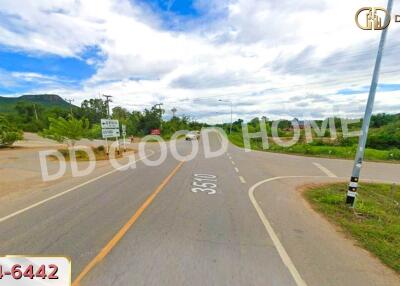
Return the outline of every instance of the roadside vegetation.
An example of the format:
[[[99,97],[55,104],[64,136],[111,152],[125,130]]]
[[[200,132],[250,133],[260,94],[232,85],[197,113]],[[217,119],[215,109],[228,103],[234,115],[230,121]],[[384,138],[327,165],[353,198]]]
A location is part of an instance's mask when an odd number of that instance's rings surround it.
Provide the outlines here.
[[[23,132],[34,132],[46,137],[71,145],[81,138],[100,139],[101,135],[100,119],[107,118],[107,103],[99,98],[94,98],[83,101],[80,107],[71,105],[56,95],[30,95],[12,100],[0,97],[0,102],[3,106],[0,110],[0,146],[10,146],[17,140],[22,139]],[[127,137],[134,137],[139,138],[150,134],[152,129],[160,129],[162,137],[168,141],[177,130],[198,130],[208,125],[194,121],[184,115],[172,117],[165,121],[165,110],[159,108],[156,105],[142,111],[137,110],[129,111],[125,107],[117,106],[112,109],[111,118],[119,120],[120,124],[126,125]],[[251,146],[253,150],[259,150],[313,156],[334,158],[353,159],[355,155],[358,137],[344,138],[340,118],[334,118],[338,138],[332,139],[329,127],[322,136],[313,130],[313,142],[307,142],[304,129],[301,130],[300,141],[291,147],[283,147],[275,143],[272,137],[269,138],[269,149],[263,149],[261,139],[251,139]],[[400,162],[400,115],[378,114],[372,117],[365,158],[366,160]],[[240,119],[233,123],[232,132],[229,136],[231,142],[243,148],[242,126],[243,120]],[[289,140],[294,134],[291,121],[281,120],[278,126],[278,136],[284,140]],[[248,124],[249,133],[260,132],[260,118],[254,118]],[[361,122],[349,126],[349,132],[360,130]],[[272,121],[266,120],[267,133],[271,136]],[[229,134],[230,124],[219,125]],[[316,123],[320,128],[323,124],[323,120]]]
[[[269,149],[263,149],[261,138],[251,139],[251,148],[254,150],[284,153],[333,158],[354,159],[356,152],[358,141],[358,137],[354,137],[344,138],[341,123],[341,119],[335,118],[335,124],[338,138],[332,139],[328,128],[323,136],[320,136],[313,131],[313,141],[307,144],[305,130],[301,128],[301,133],[299,141],[291,147],[284,147],[275,143],[272,137],[268,137],[269,145]],[[365,160],[378,161],[385,161],[400,162],[400,115],[378,114],[372,117],[365,155]],[[231,142],[240,147],[244,147],[242,131],[241,125],[242,121],[238,120],[233,124],[232,133],[228,136]],[[294,133],[291,127],[291,121],[282,121],[278,127],[278,135],[284,140],[290,140]],[[255,118],[248,123],[249,133],[259,132],[260,128],[259,118]],[[361,126],[361,122],[349,126],[349,132],[360,130]],[[271,136],[271,122],[267,122],[266,126],[268,135]],[[229,123],[222,126],[229,134]],[[318,126],[321,127],[323,121],[317,121]]]
[[[384,263],[399,273],[400,273],[400,190],[398,186],[383,184],[360,184],[357,201],[355,209],[351,209],[344,204],[345,195],[347,188],[347,184],[343,183],[338,183],[310,187],[304,193],[305,197],[316,211],[320,212],[333,223],[341,227],[344,232],[352,237],[363,247],[375,255]]]
[[[95,157],[96,162],[97,161],[107,160],[111,157],[107,154],[105,147],[101,145],[102,146],[95,147],[91,147],[91,149]],[[76,150],[75,153],[76,161],[89,161],[90,159],[86,151],[80,150]],[[67,149],[58,149],[58,152],[64,157],[66,161],[70,161],[70,151]],[[123,157],[123,151],[122,146],[120,150],[114,150],[115,154],[114,154],[113,158],[118,159]],[[136,150],[131,149],[127,148],[126,152],[136,152]],[[57,159],[57,157],[53,156],[49,156],[55,159]]]
[[[7,120],[4,116],[0,115],[0,147],[4,147],[11,146],[15,141],[24,139],[23,138],[23,134],[21,130],[20,130],[14,125]]]
[[[23,132],[31,132],[38,133],[43,136],[72,146],[77,141],[82,138],[95,139],[101,139],[101,134],[100,119],[107,118],[107,105],[104,100],[97,98],[88,99],[83,101],[80,107],[68,103],[60,97],[56,95],[31,95],[27,96],[23,96],[18,99],[12,99],[0,97],[1,108],[0,109],[0,146],[13,144],[17,140],[22,139]],[[179,117],[175,116],[167,120],[163,119],[165,110],[161,109],[156,106],[140,111],[135,110],[131,112],[120,106],[112,108],[111,118],[119,120],[120,124],[127,125],[127,137],[142,137],[150,134],[152,129],[160,129],[161,135],[165,140],[169,140],[174,133],[179,130],[199,130],[206,125],[192,120],[188,117],[184,115]]]

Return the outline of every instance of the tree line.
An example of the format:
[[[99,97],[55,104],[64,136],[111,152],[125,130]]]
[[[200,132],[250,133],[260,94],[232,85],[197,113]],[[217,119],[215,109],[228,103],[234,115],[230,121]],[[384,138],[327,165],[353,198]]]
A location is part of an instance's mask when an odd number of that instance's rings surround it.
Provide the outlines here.
[[[103,118],[108,118],[108,108],[107,104],[104,100],[97,98],[92,98],[82,102],[80,107],[74,106],[70,108],[50,107],[46,107],[39,104],[23,101],[17,103],[13,111],[8,113],[0,114],[0,145],[8,145],[15,141],[22,138],[22,132],[37,132],[44,136],[60,141],[65,141],[67,137],[74,141],[84,138],[94,139],[95,138],[101,138],[101,133],[100,120]],[[162,119],[166,110],[160,109],[155,105],[150,108],[142,111],[130,111],[120,106],[114,107],[111,112],[110,118],[119,120],[120,124],[126,125],[127,129],[127,136],[134,136],[141,137],[150,134],[152,129],[160,129],[162,135],[164,139],[169,139],[173,133],[179,130],[199,130],[207,124],[197,122],[184,115],[180,117],[174,116],[168,120]]]

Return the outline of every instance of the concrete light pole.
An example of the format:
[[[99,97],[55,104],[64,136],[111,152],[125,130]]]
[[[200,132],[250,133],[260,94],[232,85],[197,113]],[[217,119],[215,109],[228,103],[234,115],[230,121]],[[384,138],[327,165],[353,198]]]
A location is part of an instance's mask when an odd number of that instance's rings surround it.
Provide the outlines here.
[[[229,134],[233,133],[232,132],[233,118],[233,105],[232,100],[223,100],[219,99],[218,101],[223,102],[229,102],[230,104],[230,129]]]
[[[354,207],[356,199],[359,179],[361,169],[367,140],[369,127],[372,114],[378,81],[383,51],[387,36],[388,28],[382,30],[378,51],[372,80],[370,88],[369,95],[362,126],[361,134],[359,140],[356,156],[350,181],[346,198],[346,203],[352,207]],[[393,0],[389,0],[387,8],[387,17],[391,17],[391,13],[393,4]],[[390,20],[386,18],[385,22]]]

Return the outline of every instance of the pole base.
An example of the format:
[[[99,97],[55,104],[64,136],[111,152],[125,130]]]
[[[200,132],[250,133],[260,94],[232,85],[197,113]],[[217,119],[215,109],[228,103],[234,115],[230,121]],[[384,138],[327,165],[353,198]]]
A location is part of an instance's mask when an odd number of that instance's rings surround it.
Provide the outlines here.
[[[346,204],[353,206],[354,206],[355,198],[356,197],[347,196],[346,199]]]

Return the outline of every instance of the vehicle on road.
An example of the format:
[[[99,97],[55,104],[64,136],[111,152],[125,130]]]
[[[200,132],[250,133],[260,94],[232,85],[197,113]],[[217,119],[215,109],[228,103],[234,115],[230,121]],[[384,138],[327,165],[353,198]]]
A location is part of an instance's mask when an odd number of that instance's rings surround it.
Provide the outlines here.
[[[188,133],[187,133],[185,137],[186,142],[187,141],[198,140],[200,136],[200,135],[199,131],[192,131]]]

